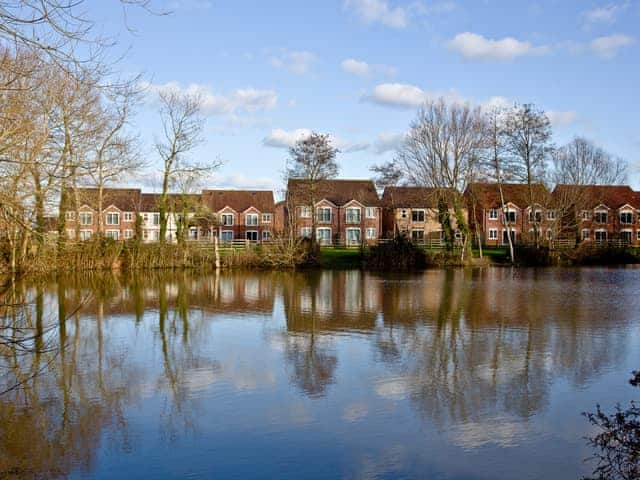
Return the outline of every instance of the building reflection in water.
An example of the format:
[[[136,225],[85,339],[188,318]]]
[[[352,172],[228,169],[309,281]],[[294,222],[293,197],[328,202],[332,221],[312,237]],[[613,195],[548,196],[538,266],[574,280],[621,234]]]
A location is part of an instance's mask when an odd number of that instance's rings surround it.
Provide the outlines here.
[[[2,350],[3,380],[7,386],[16,379],[28,379],[22,387],[0,397],[0,472],[2,477],[21,478],[26,476],[67,477],[72,470],[90,472],[94,465],[97,446],[109,431],[109,443],[126,452],[132,448],[127,411],[131,406],[143,404],[151,396],[162,406],[158,424],[160,435],[169,442],[198,430],[200,412],[206,408],[197,392],[210,387],[218,378],[240,375],[241,370],[228,364],[251,353],[211,350],[215,322],[242,321],[243,317],[262,318],[261,342],[282,344],[281,365],[268,365],[274,371],[284,370],[286,380],[299,394],[312,398],[329,396],[340,384],[340,366],[348,367],[340,353],[345,343],[366,344],[371,348],[371,368],[387,374],[371,388],[378,396],[408,399],[418,417],[444,428],[465,424],[467,442],[483,439],[471,430],[486,428],[485,419],[506,417],[526,420],[547,407],[552,383],[560,377],[578,388],[623,357],[627,346],[625,325],[633,319],[634,306],[625,301],[603,301],[603,273],[593,270],[518,270],[502,269],[429,271],[415,275],[379,276],[358,271],[264,272],[233,272],[220,275],[196,275],[185,272],[150,272],[143,275],[95,274],[12,284],[2,295],[3,303],[27,303],[23,321],[48,334],[37,339],[53,346],[42,353],[17,357],[9,350]],[[17,320],[4,312],[4,328]],[[280,377],[267,373],[270,383],[281,382]],[[617,282],[617,272],[611,271],[611,282]]]

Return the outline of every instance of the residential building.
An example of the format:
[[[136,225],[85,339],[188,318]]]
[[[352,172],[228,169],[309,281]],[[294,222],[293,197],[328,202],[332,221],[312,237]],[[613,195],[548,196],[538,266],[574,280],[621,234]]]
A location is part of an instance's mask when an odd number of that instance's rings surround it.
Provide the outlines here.
[[[290,179],[288,184],[285,214],[286,221],[296,236],[311,237],[315,215],[316,237],[321,245],[341,244],[353,246],[376,243],[380,237],[382,225],[381,204],[373,180],[363,180],[332,179],[311,183],[305,179]]]
[[[606,185],[557,185],[552,194],[554,202],[561,213],[561,233],[564,238],[575,240],[577,243],[586,242],[622,241],[631,245],[640,246],[640,194],[632,190],[630,186],[624,185],[616,186]]]
[[[557,212],[552,205],[549,190],[542,184],[533,184],[530,189],[527,184],[502,184],[502,198],[498,183],[471,183],[464,192],[469,213],[470,227],[483,244],[489,246],[508,245],[510,234],[513,244],[535,242],[537,232],[538,241],[546,241],[551,240],[555,237],[558,226]],[[501,201],[504,196],[504,205]]]
[[[443,237],[442,225],[439,219],[438,204],[442,194],[449,207],[449,214],[457,239],[461,238],[460,233],[457,229],[455,210],[451,205],[451,199],[456,192],[449,189],[444,190],[432,188],[409,186],[386,187],[382,196],[383,212],[383,232],[385,237],[392,238],[398,235],[404,235],[416,243],[440,242]],[[468,215],[466,206],[462,209],[462,213],[466,219]]]

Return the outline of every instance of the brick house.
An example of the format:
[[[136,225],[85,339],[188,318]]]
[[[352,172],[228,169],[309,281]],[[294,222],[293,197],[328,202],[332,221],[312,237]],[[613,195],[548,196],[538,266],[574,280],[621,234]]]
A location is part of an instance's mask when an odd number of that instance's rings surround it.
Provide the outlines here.
[[[628,186],[578,185],[557,185],[552,194],[553,199],[558,209],[562,214],[561,230],[564,237],[570,239],[574,239],[578,242],[601,242],[613,240],[619,240],[634,246],[640,246],[640,195]]]
[[[503,184],[502,188],[504,199],[504,210],[502,203],[498,183],[472,183],[467,188],[464,193],[469,213],[470,228],[478,235],[485,246],[501,246],[509,244],[509,234],[514,244],[532,242],[537,229],[540,241],[551,240],[555,237],[558,226],[558,219],[556,210],[552,205],[550,193],[543,184],[536,184],[532,185],[533,193],[533,205],[531,205],[529,188],[528,184]]]
[[[136,215],[140,205],[141,193],[139,189],[117,188],[103,188],[101,202],[99,189],[93,188],[79,188],[74,191],[70,190],[65,191],[63,195],[63,206],[65,224],[64,228],[66,237],[72,240],[88,240],[102,230],[105,237],[117,240],[125,240],[134,238],[136,227]]]
[[[215,216],[217,225],[213,228],[212,235],[217,236],[223,241],[231,241],[235,239],[244,239],[252,241],[269,241],[274,236],[275,222],[275,206],[273,192],[261,190],[254,191],[242,190],[202,190],[202,205]]]
[[[175,194],[171,193],[167,195],[167,228],[165,237],[168,242],[173,242],[177,241],[179,228],[181,228],[180,223],[182,216],[188,217],[183,227],[185,230],[185,239],[196,240],[201,237],[199,229],[193,224],[192,220],[201,205],[201,194]],[[139,213],[141,220],[141,226],[142,240],[145,242],[151,242],[158,241],[160,237],[160,202],[161,194],[151,193],[141,193],[141,197]]]
[[[442,190],[433,188],[409,186],[386,187],[382,196],[383,212],[383,233],[385,237],[392,238],[398,235],[406,236],[416,243],[424,243],[432,241],[441,241],[443,237],[442,226],[439,220],[438,209],[438,203]],[[449,214],[455,230],[456,227],[455,210],[449,207]],[[444,195],[448,198],[457,193],[451,190],[445,190]],[[468,214],[465,206],[463,213],[466,219]],[[459,238],[459,231],[455,235]]]
[[[318,182],[313,189],[313,206],[310,194],[311,188],[309,181],[305,179],[289,179],[287,193],[285,212],[286,221],[298,237],[310,237],[313,223],[312,214],[316,217],[316,237],[321,245],[340,244],[352,246],[375,243],[380,236],[382,225],[382,213],[381,204],[373,180],[360,180],[332,179]]]

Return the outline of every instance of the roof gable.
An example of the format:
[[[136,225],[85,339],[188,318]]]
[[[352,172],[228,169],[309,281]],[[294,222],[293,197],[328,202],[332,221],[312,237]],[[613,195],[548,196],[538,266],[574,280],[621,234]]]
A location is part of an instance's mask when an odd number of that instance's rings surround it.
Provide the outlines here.
[[[380,202],[373,180],[335,179],[320,180],[315,185],[315,197],[321,199],[325,199],[337,206],[342,206],[354,200],[365,206],[378,206]],[[294,178],[288,180],[287,197],[296,204],[304,203],[309,201],[309,190],[313,184],[306,179]]]

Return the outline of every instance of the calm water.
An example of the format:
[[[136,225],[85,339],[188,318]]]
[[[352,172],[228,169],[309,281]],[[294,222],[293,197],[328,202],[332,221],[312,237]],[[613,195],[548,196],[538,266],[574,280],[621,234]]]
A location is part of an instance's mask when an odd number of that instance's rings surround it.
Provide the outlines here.
[[[382,277],[357,271],[297,273],[229,273],[207,276],[179,273],[134,276],[95,275],[13,285],[2,295],[5,303],[27,298],[31,307],[16,321],[45,331],[44,353],[11,355],[1,350],[0,379],[4,387],[18,374],[26,386],[0,397],[0,478],[320,478],[573,479],[591,470],[582,460],[590,454],[583,439],[590,429],[579,412],[630,400],[635,393],[625,382],[640,363],[640,269],[517,270],[494,268],[479,271],[432,271],[415,275]]]

